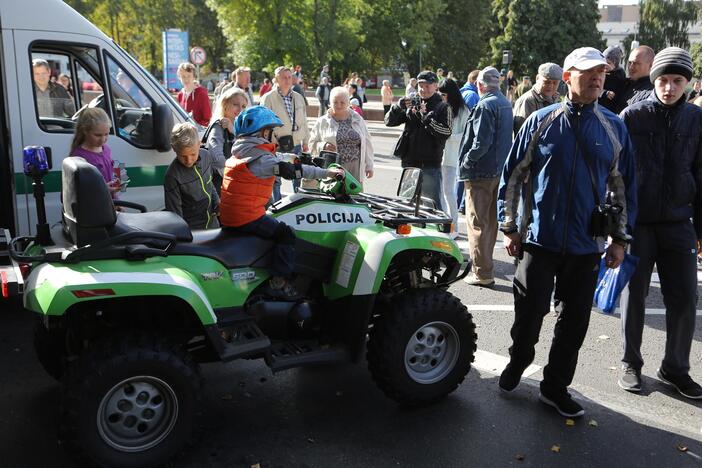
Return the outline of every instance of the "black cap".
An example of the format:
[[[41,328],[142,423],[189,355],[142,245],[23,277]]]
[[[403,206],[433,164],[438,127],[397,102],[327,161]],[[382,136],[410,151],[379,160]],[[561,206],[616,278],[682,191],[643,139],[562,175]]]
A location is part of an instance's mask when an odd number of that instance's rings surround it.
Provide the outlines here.
[[[423,71],[418,74],[417,77],[417,81],[419,82],[434,83],[438,82],[438,78],[436,74],[434,72],[427,70],[428,71]]]

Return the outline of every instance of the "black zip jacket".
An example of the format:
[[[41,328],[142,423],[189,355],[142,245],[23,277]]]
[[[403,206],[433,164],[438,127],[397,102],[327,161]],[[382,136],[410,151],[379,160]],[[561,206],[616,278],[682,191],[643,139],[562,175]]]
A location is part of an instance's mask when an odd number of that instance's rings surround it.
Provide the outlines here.
[[[449,106],[444,102],[438,93],[427,99],[422,99],[426,104],[427,113],[423,114],[406,109],[402,99],[398,104],[394,104],[385,116],[385,125],[391,127],[405,124],[404,130],[396,147],[394,154],[402,159],[402,167],[441,167],[444,146],[452,131],[452,114]]]
[[[641,101],[648,99],[654,87],[650,80],[650,76],[646,76],[635,80],[627,79],[625,83],[622,91],[618,97],[617,105],[614,111],[615,113],[619,113],[627,107]]]
[[[692,218],[698,239],[702,239],[702,130],[702,109],[686,102],[684,96],[674,106],[664,106],[653,92],[647,100],[636,103],[623,111],[620,115],[628,129],[636,152],[639,208],[638,224],[666,223],[684,221]]]

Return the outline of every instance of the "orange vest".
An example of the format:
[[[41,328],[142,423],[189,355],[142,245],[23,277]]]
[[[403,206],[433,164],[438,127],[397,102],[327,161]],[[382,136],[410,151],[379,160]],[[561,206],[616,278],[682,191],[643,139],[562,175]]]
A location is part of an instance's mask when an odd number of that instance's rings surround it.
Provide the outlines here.
[[[224,171],[219,209],[220,213],[220,222],[222,226],[236,227],[244,225],[256,220],[266,213],[265,207],[271,196],[275,180],[275,176],[262,179],[251,173],[245,161],[232,157],[226,160]],[[256,147],[266,151],[275,152],[275,144],[263,144]]]

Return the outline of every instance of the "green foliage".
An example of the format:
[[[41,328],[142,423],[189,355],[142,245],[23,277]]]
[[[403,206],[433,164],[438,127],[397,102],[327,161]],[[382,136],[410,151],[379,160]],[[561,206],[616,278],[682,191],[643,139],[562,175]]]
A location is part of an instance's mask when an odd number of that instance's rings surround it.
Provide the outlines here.
[[[697,21],[700,9],[698,2],[682,0],[640,0],[640,19],[638,33],[635,38],[643,45],[647,45],[658,51],[669,46],[675,46],[688,49],[690,45],[688,34],[689,27]],[[634,34],[627,36],[627,42],[630,43]]]
[[[172,28],[189,30],[190,44],[203,46],[208,54],[207,67],[218,71],[224,64],[222,60],[226,58],[227,43],[226,39],[218,27],[216,14],[205,5],[205,0],[119,0],[66,0],[66,2],[111,37],[131,54],[146,68],[153,74],[157,74],[162,68],[162,30]]]
[[[690,46],[690,53],[692,57],[693,63],[693,75],[696,77],[702,77],[702,44],[697,43]]]
[[[494,30],[490,42],[491,52],[481,65],[492,65],[501,68],[502,49],[512,49],[513,61],[511,67],[517,75],[534,75],[541,63],[548,62],[563,63],[564,58],[575,48],[587,46],[603,49],[605,42],[596,27],[599,17],[596,0],[582,0],[578,2],[567,0],[493,0],[493,18]]]

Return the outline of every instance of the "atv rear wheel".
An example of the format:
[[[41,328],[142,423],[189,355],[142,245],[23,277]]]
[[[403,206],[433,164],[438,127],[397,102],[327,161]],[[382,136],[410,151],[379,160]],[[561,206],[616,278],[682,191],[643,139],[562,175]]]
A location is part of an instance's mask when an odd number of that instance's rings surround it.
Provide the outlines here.
[[[433,289],[422,289],[413,291],[396,298],[387,310],[382,311],[370,334],[367,356],[370,371],[379,388],[390,398],[404,405],[420,405],[430,403],[444,397],[456,389],[470,369],[476,348],[475,326],[467,309],[457,298],[445,291]]]
[[[69,367],[64,384],[59,437],[71,450],[101,466],[131,467],[136,466],[159,466],[180,452],[190,441],[195,428],[200,397],[201,383],[197,365],[181,347],[153,337],[140,336],[108,340],[89,348],[75,364]]]

